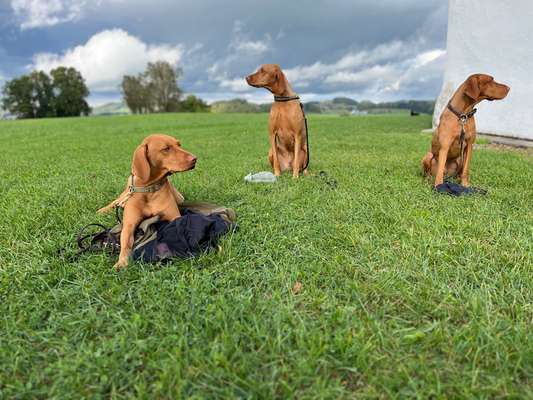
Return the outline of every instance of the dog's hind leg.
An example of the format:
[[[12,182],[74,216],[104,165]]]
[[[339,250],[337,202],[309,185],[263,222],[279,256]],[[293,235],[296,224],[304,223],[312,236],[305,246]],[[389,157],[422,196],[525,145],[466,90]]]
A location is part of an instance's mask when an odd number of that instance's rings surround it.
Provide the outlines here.
[[[434,160],[434,156],[432,152],[428,152],[423,158],[421,162],[422,172],[424,177],[428,177],[432,175],[432,165]]]

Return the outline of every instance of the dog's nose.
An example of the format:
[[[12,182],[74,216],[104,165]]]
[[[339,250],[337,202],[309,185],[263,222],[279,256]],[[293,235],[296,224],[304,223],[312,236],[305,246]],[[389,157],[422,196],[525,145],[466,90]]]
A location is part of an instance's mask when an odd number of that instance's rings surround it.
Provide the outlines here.
[[[196,163],[197,159],[197,157],[195,156],[191,156],[191,163]]]

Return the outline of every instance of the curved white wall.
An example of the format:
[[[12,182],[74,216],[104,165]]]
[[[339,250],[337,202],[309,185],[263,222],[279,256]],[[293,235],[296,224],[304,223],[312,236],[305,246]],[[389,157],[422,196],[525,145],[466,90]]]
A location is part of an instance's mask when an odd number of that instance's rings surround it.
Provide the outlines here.
[[[509,85],[511,90],[507,98],[501,101],[489,102],[485,101],[479,104],[476,119],[479,132],[522,138],[533,139],[533,0],[450,0],[447,43],[447,60],[442,91],[437,102],[434,117],[435,126],[441,112],[457,86],[473,73],[486,73],[494,76],[495,80]]]

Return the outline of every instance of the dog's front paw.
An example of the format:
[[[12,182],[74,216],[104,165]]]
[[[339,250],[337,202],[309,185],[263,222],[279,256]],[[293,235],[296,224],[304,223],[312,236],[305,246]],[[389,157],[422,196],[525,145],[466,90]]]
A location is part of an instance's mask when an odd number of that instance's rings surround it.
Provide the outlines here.
[[[114,267],[117,272],[119,272],[122,268],[126,268],[128,265],[128,260],[127,258],[123,259],[124,258],[119,258],[119,260],[115,263]]]

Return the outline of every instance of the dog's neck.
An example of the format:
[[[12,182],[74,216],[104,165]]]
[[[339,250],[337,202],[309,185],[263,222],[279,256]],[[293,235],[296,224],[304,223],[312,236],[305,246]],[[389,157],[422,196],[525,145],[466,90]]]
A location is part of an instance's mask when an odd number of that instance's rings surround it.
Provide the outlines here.
[[[464,94],[464,90],[461,85],[461,88],[455,92],[451,99],[449,103],[453,108],[455,110],[460,113],[466,114],[473,110],[474,106],[479,102],[477,102],[468,96]]]
[[[292,89],[288,83],[287,84],[286,88],[282,91],[277,92],[279,93],[274,92],[272,93],[276,96],[281,96],[288,97],[295,96],[296,94]]]
[[[163,180],[169,175],[168,171],[151,171],[149,178],[146,180],[140,179],[142,178],[134,174],[135,178],[135,184],[138,186],[148,186]]]
[[[271,90],[272,94],[276,96],[281,96],[286,97],[295,96],[296,94],[292,89],[292,88],[288,82],[288,81],[283,73],[281,73],[280,82],[274,86]]]

